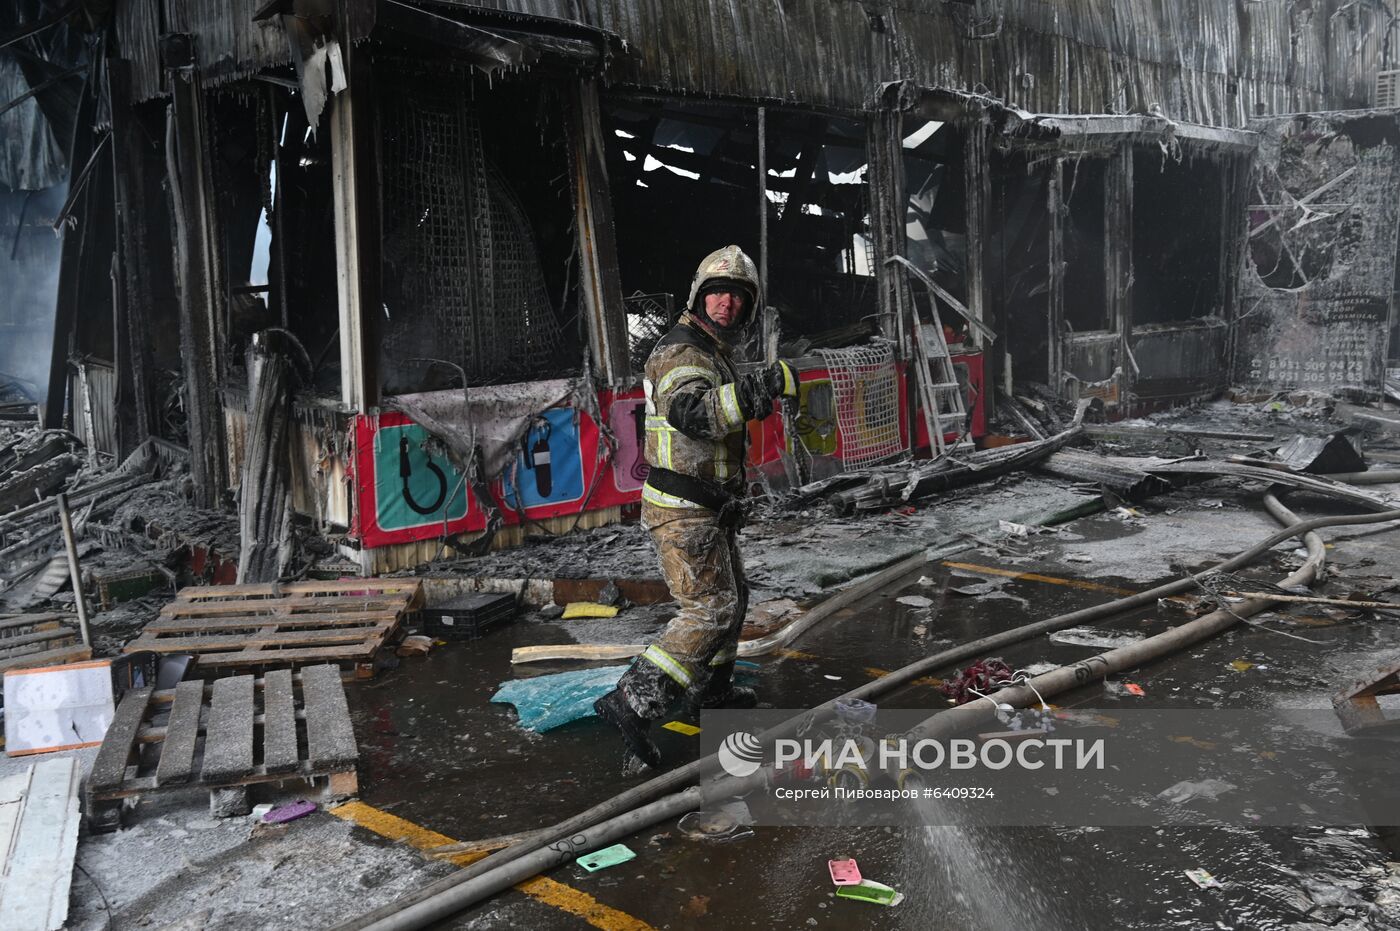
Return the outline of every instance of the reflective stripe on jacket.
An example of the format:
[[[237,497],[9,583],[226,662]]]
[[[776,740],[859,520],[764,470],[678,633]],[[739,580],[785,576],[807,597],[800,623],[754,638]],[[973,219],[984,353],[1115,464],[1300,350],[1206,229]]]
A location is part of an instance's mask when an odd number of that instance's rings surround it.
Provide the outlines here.
[[[646,460],[649,464],[719,484],[732,494],[742,494],[747,432],[736,390],[738,373],[725,346],[692,321],[688,313],[657,345],[645,365],[644,389],[646,397]],[[643,499],[661,507],[697,509],[703,506],[683,498],[661,492],[647,483],[642,490]],[[671,407],[682,397],[692,398],[686,404],[687,415],[679,425]]]

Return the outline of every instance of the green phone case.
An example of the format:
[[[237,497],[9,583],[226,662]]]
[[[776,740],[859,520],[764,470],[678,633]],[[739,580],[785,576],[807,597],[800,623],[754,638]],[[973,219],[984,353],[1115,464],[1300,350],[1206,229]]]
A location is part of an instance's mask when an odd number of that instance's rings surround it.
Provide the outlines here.
[[[893,904],[900,895],[896,890],[883,884],[869,880],[862,880],[859,884],[847,886],[838,887],[835,894],[839,897],[864,901],[887,906]]]
[[[617,844],[582,856],[577,859],[578,864],[586,870],[592,872],[624,863],[636,858],[636,854],[624,844]]]

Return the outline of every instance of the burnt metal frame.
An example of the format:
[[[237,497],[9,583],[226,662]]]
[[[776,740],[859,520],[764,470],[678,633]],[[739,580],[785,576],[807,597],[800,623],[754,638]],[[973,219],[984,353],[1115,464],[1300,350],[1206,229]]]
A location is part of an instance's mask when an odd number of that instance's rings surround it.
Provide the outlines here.
[[[1138,370],[1131,348],[1133,325],[1131,284],[1133,279],[1133,145],[1140,142],[1161,142],[1166,132],[1176,141],[1228,149],[1245,156],[1254,152],[1259,134],[1253,132],[1172,122],[1157,116],[1090,115],[1033,117],[1035,124],[1058,135],[1047,198],[1050,218],[1050,297],[1048,367],[1052,385],[1065,389],[1067,347],[1075,338],[1113,333],[1118,338],[1115,353],[1116,387],[1120,408],[1130,412],[1132,392]],[[1108,150],[1110,160],[1105,197],[1105,229],[1112,230],[1106,264],[1107,330],[1070,334],[1064,333],[1064,259],[1063,244],[1065,209],[1062,174],[1065,163],[1073,154]],[[1233,313],[1243,242],[1238,235],[1229,237],[1222,252],[1222,305],[1226,313]],[[1222,219],[1227,229],[1241,226],[1244,217],[1227,216],[1230,200],[1222,187]],[[1227,345],[1227,358],[1233,353],[1233,345]],[[1228,170],[1222,173],[1222,184],[1229,175]]]

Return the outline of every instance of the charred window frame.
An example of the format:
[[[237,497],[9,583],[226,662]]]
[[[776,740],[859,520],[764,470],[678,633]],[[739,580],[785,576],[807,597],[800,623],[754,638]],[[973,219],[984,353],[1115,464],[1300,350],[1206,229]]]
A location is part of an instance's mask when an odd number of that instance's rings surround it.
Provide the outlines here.
[[[1222,258],[1237,224],[1228,222],[1227,206],[1233,206],[1227,187],[1233,175],[1233,156],[1205,156],[1194,151],[1141,142],[1133,146],[1133,325],[1167,324],[1228,315],[1228,270]]]
[[[991,182],[988,260],[989,266],[985,282],[993,328],[1005,335],[1005,346],[1014,361],[1016,378],[1049,384],[1048,353],[1048,328],[1037,323],[1051,318],[1053,279],[1051,271],[1051,213],[1048,206],[1055,161],[1017,150],[993,148],[989,154]]]
[[[720,246],[735,242],[758,262],[761,254],[758,111],[756,107],[615,95],[604,101],[603,128],[616,225],[621,280],[627,299],[628,325],[634,368],[644,361],[651,345],[680,313],[697,260]],[[838,345],[874,333],[878,300],[869,230],[865,123],[827,114],[768,108],[765,114],[766,203],[768,235],[768,303],[778,309],[785,339],[813,345]]]
[[[420,360],[437,358],[460,366],[473,386],[557,377],[579,362],[586,337],[578,305],[572,189],[562,85],[532,74],[486,77],[457,62],[418,59],[387,52],[376,56],[380,120],[383,299],[381,369],[385,394],[459,387],[461,381],[452,366],[435,366]]]

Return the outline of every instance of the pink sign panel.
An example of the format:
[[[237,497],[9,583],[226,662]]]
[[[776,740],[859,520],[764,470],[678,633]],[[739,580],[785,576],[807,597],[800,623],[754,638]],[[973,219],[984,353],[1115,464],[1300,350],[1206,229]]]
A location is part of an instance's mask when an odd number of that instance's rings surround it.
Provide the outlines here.
[[[645,440],[645,400],[641,398],[614,401],[609,407],[607,419],[617,441],[617,452],[612,465],[614,480],[617,489],[622,492],[639,490],[646,479],[648,468],[644,458]]]

